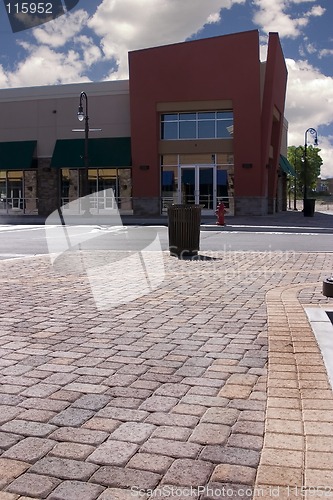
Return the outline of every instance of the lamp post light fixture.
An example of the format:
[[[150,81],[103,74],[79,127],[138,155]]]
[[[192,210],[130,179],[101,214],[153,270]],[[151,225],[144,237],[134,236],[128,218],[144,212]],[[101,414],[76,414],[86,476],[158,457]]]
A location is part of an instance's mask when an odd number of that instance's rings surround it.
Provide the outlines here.
[[[77,115],[77,117],[80,122],[84,122],[84,129],[73,129],[74,132],[84,132],[84,146],[83,165],[83,169],[79,169],[79,194],[80,198],[87,197],[83,200],[84,204],[82,206],[85,215],[90,215],[90,203],[88,198],[89,192],[89,180],[88,176],[89,162],[89,131],[99,131],[102,129],[90,129],[89,125],[88,104],[88,96],[83,90],[80,94],[79,105]]]
[[[307,136],[309,132],[313,137],[314,135],[314,145],[317,146],[318,142],[318,137],[316,129],[312,128],[308,128],[305,132],[304,151],[304,182],[303,203],[303,212],[305,216],[308,215],[308,202],[307,204],[308,196],[308,171],[307,150]]]
[[[89,133],[89,127],[88,104],[88,98],[86,92],[82,91],[80,94],[80,98],[78,111],[77,115],[78,119],[80,122],[85,121],[85,125],[84,130],[85,134],[84,139],[84,168],[88,169],[89,165],[88,149]],[[83,106],[83,100],[85,103],[85,111],[84,113]]]

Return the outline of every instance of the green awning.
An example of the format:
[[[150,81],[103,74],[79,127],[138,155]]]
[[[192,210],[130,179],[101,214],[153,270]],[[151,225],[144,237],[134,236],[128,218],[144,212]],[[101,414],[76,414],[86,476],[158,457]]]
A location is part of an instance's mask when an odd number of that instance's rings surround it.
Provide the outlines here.
[[[31,141],[22,141],[4,142],[0,142],[0,170],[23,170],[30,169],[33,165],[33,157],[35,152],[37,141],[33,140]]]
[[[296,177],[296,173],[294,168],[290,163],[286,157],[282,155],[280,155],[280,160],[279,162],[280,166],[285,173],[294,177]]]
[[[116,138],[106,138],[88,139],[88,152],[89,168],[95,168],[118,167],[127,167],[131,166],[131,142],[130,137],[118,137]],[[51,162],[51,167],[56,168],[79,168],[84,167],[84,138],[80,139],[75,139],[57,140]]]

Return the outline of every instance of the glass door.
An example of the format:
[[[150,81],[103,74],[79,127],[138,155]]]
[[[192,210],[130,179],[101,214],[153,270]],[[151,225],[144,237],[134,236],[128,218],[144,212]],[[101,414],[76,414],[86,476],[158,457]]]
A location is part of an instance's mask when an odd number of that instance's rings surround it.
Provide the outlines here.
[[[201,204],[203,213],[211,213],[216,207],[216,170],[215,166],[208,166],[197,165],[193,166],[180,166],[180,187],[179,191],[180,195],[180,203],[191,204]]]
[[[203,206],[202,210],[212,211],[214,208],[214,169],[211,167],[198,167],[198,180],[199,200],[199,204]]]
[[[197,204],[198,202],[197,192],[196,173],[196,169],[193,167],[182,167],[181,170],[181,203],[188,204]]]

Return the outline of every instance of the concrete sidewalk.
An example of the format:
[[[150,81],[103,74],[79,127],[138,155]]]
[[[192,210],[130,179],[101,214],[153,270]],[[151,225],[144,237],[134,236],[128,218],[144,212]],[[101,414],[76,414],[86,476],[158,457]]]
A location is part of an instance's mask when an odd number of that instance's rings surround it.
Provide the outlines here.
[[[303,308],[332,306],[332,300],[321,295],[321,281],[333,267],[333,254],[267,252],[214,254],[214,258],[199,260],[177,260],[164,251],[165,281],[156,290],[131,302],[103,312],[97,310],[87,277],[70,272],[58,274],[46,257],[1,262],[0,375],[0,500],[34,499],[63,500],[122,500],[161,497],[216,499],[221,498],[303,498],[307,488],[313,497],[333,495],[333,396],[319,349]]]
[[[226,224],[225,228],[216,225],[216,216],[203,214],[201,218],[201,225],[204,230],[206,226],[214,226],[218,229],[227,229],[234,226],[242,226],[243,228],[260,227],[285,227],[322,228],[333,229],[333,210],[324,210],[315,212],[314,217],[304,217],[302,211],[287,210],[286,211],[264,216],[230,216],[226,215],[225,220]],[[154,216],[144,216],[122,215],[121,217],[123,225],[168,225],[168,215]],[[31,225],[45,224],[46,218],[42,216],[31,216],[27,215],[15,216],[8,216],[0,215],[0,224],[9,224],[20,225],[24,224]],[[88,219],[81,216],[73,217],[73,222],[80,224],[88,224],[95,223],[108,225],[112,223],[110,217],[103,215],[98,215]]]

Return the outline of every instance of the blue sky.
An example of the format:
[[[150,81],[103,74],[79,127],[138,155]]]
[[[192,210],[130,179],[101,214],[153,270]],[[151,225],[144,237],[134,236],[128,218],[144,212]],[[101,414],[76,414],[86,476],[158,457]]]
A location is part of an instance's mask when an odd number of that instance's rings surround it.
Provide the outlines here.
[[[6,1],[0,1],[0,88],[46,85],[128,78],[127,53],[131,50],[255,29],[259,30],[261,41],[261,60],[265,60],[267,36],[270,31],[279,33],[288,69],[288,81],[286,115],[289,125],[289,145],[304,144],[305,129],[312,127],[317,129],[323,162],[322,177],[333,177],[333,32],[332,28],[333,10],[333,0],[79,0],[76,6],[68,13],[40,26],[16,33],[12,32],[5,8]]]

